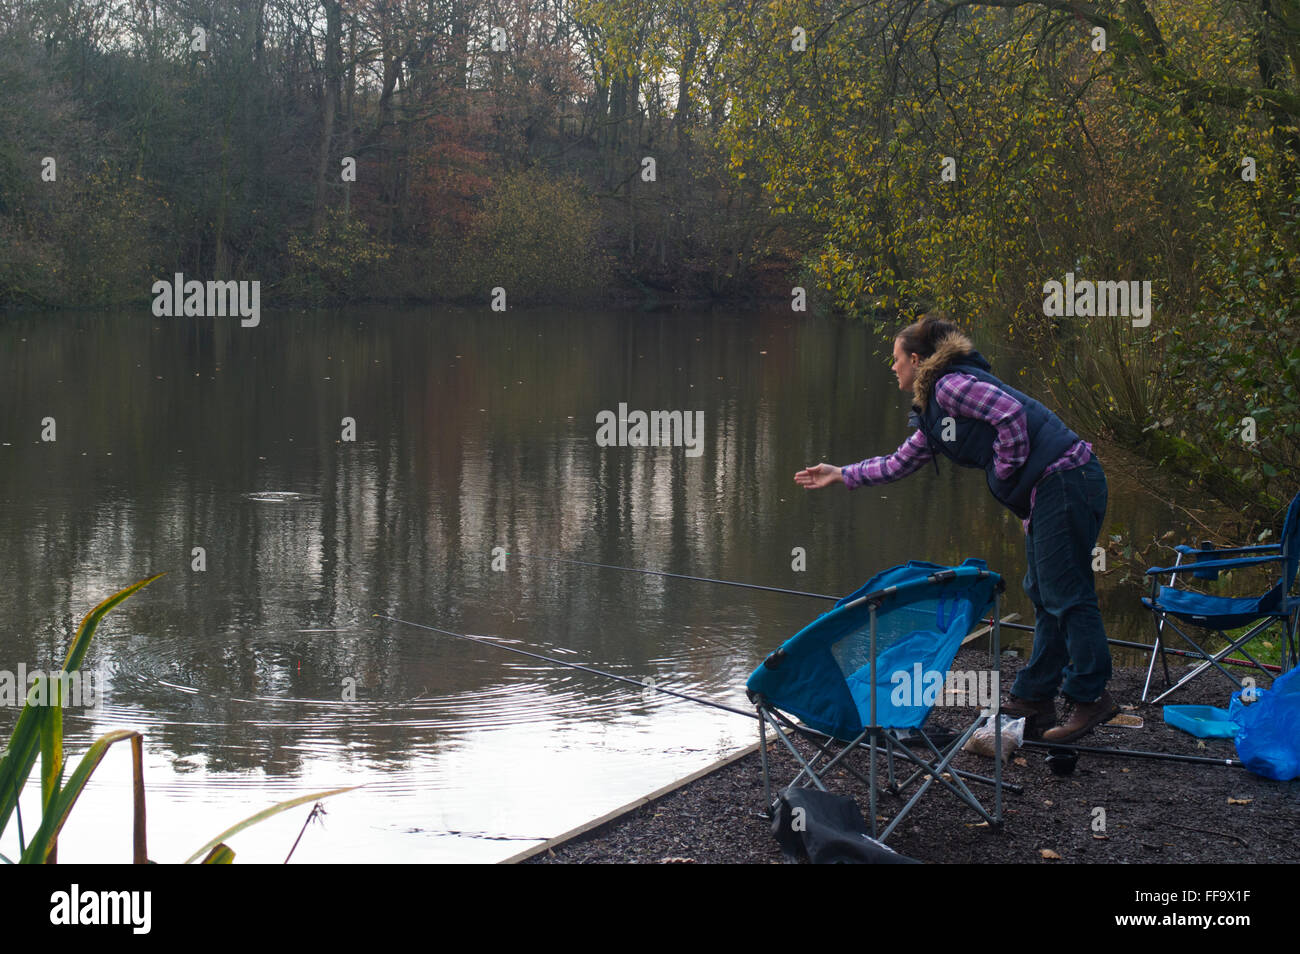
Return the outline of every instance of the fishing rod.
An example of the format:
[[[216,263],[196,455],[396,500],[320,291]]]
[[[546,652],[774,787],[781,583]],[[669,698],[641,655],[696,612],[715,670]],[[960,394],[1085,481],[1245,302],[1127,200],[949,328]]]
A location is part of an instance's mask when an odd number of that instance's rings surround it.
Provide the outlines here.
[[[1227,657],[1219,661],[1225,664],[1248,668],[1262,668],[1275,673],[1281,673],[1281,666],[1265,663],[1256,664],[1234,657]],[[1108,637],[1107,641],[1111,646],[1151,652],[1153,645]],[[1168,654],[1201,660],[1205,658],[1202,654],[1166,646],[1161,650]],[[1003,620],[1001,625],[1006,628],[1029,632],[1035,632],[1035,626]],[[983,618],[981,622],[989,624],[993,622],[991,618]]]
[[[1021,746],[1052,750],[1061,749],[1088,754],[1143,758],[1158,760],[1223,766],[1227,767],[1246,768],[1240,760],[1231,758],[1214,758],[1138,750],[1116,749],[1049,742],[1038,740],[1024,740]]]
[[[650,689],[692,702],[752,719],[759,720],[758,714],[675,690],[560,659],[506,645],[496,641],[472,635],[460,633],[375,612],[372,617],[421,629],[495,648],[556,665],[581,671],[626,683],[642,689]],[[1110,749],[1063,744],[1057,745],[1025,739],[1022,745],[1026,747],[1061,748],[1083,753],[1129,757],[1140,757],[1203,764],[1225,765],[1231,767],[1244,767],[1240,761],[1233,759],[1216,759],[1132,750]],[[1008,788],[1019,789],[1014,785],[1004,783]]]
[[[556,557],[508,553],[506,555],[521,559],[607,569],[699,582],[709,583],[826,600],[837,601],[843,597],[826,594],[713,578]],[[1107,637],[1110,645],[1149,652],[1154,649],[1151,645]],[[1201,654],[1163,646],[1164,653],[1199,659],[1205,658]],[[1029,632],[1034,632],[1034,626],[1002,620],[1003,627]],[[1231,657],[1220,661],[1227,664],[1255,668],[1253,663]],[[1270,664],[1261,664],[1265,669],[1281,673],[1281,667]],[[983,618],[981,622],[991,625],[995,622],[991,618]]]
[[[582,671],[633,685],[643,689],[650,689],[696,703],[740,715],[750,719],[759,719],[755,713],[660,686],[652,682],[644,682],[568,661],[524,650],[477,636],[459,633],[424,624],[376,613],[372,617],[399,623],[492,647],[553,664]]]
[[[652,689],[678,698],[743,716],[747,718],[762,721],[757,714],[650,683],[644,682],[575,663],[505,645],[495,641],[381,614],[375,613],[371,617],[387,620],[497,648],[538,660],[623,682],[645,689]],[[1011,783],[1004,783],[1005,787],[1018,793],[1022,791],[1022,787]],[[965,778],[988,782],[980,777],[962,773]]]

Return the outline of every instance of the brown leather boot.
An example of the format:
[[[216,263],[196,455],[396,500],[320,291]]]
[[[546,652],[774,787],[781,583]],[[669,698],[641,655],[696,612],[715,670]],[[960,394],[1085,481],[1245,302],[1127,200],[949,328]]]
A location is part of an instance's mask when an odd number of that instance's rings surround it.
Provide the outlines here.
[[[1026,721],[1025,733],[1027,738],[1037,738],[1046,729],[1054,725],[1057,719],[1055,698],[1033,701],[1022,699],[1012,694],[1008,694],[1008,701],[1003,703],[1000,708],[1002,714],[1011,719],[1024,717]]]
[[[1095,702],[1087,703],[1075,702],[1073,712],[1063,725],[1044,732],[1042,741],[1065,743],[1071,742],[1092,731],[1096,726],[1113,718],[1120,710],[1107,690],[1103,690],[1101,697]]]

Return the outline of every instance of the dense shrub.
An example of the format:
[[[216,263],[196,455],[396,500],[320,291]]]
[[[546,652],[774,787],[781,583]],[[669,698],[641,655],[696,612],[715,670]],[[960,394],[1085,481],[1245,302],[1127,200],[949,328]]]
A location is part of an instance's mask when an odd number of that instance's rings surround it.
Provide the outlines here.
[[[505,177],[485,202],[474,222],[463,250],[460,269],[470,295],[486,300],[494,287],[505,287],[508,304],[578,301],[606,290],[608,268],[594,241],[597,219],[594,202],[578,182],[551,179],[539,171],[531,170]]]

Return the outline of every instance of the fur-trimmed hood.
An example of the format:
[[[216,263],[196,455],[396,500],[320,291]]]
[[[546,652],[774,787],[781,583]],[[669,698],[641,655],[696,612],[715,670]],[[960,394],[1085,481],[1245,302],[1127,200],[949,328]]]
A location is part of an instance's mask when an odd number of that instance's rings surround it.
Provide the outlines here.
[[[952,332],[938,342],[934,353],[919,363],[913,385],[913,403],[920,412],[925,410],[935,383],[944,374],[951,363],[963,359],[970,360],[985,371],[991,370],[990,364],[975,349],[970,339],[960,332]]]

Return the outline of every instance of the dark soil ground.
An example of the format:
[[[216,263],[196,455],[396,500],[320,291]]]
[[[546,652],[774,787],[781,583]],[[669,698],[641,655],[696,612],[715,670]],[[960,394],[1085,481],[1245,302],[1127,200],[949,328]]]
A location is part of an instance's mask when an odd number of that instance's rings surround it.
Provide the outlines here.
[[[1070,777],[1053,776],[1044,762],[1045,750],[1027,747],[1012,755],[1003,780],[1023,786],[1023,793],[1004,793],[1004,823],[1000,830],[990,828],[946,790],[934,785],[889,839],[890,848],[914,858],[932,863],[1149,863],[1174,864],[1300,862],[1300,780],[1282,784],[1232,767],[1083,754]],[[765,815],[759,757],[756,752],[601,827],[530,859],[527,863],[781,863],[784,859]],[[1078,741],[1079,745],[1234,759],[1235,747],[1230,739],[1199,740],[1164,723],[1163,703],[1215,705],[1226,708],[1232,686],[1222,675],[1210,671],[1156,707],[1139,703],[1145,670],[1117,668],[1108,689],[1127,714],[1142,718],[1142,728],[1105,725]],[[829,788],[855,797],[865,816],[868,804],[866,787],[845,772],[836,772]],[[956,728],[975,717],[973,708],[934,708],[929,725]],[[794,762],[776,741],[770,743],[775,785],[795,776]],[[990,775],[992,760],[963,752],[956,760],[957,767]],[[957,658],[955,669],[977,669],[987,664],[987,654],[965,649]],[[890,819],[904,800],[885,793],[879,802],[878,814]],[[1009,687],[1022,660],[1004,657],[1002,684]],[[1105,831],[1095,831],[1096,807],[1105,810]],[[1175,679],[1185,668],[1170,662]],[[990,791],[976,785],[976,795]]]

